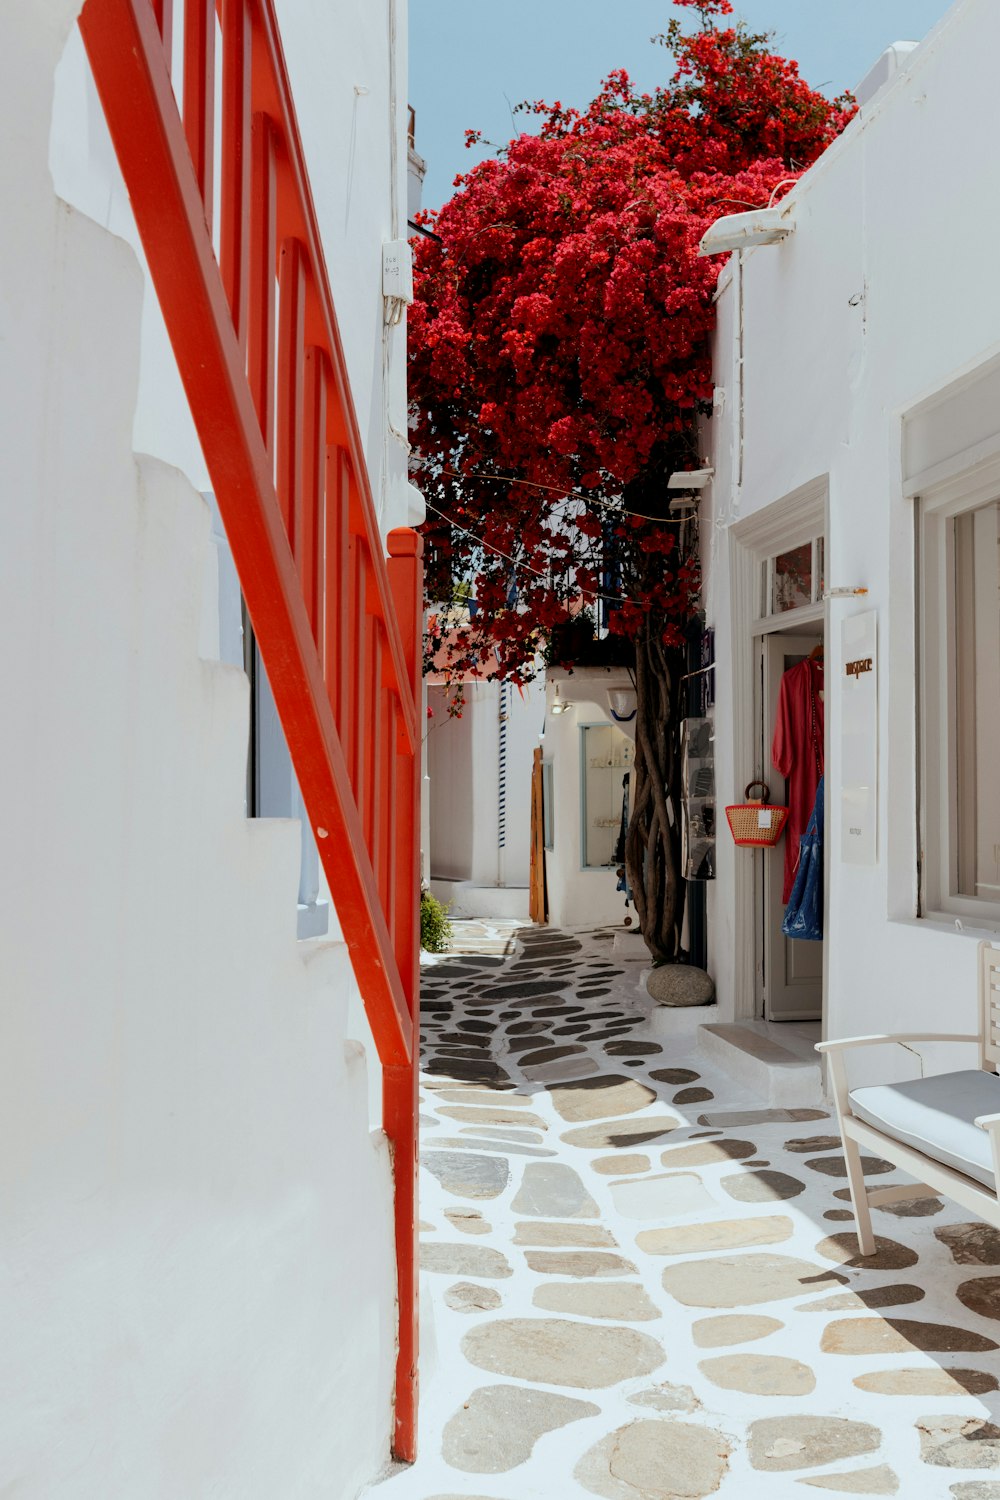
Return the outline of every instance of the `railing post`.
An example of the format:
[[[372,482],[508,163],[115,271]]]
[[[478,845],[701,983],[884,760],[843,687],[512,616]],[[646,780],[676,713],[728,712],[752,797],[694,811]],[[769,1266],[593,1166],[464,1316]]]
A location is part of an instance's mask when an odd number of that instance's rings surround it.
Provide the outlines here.
[[[419,736],[415,746],[386,745],[386,753],[400,756],[395,818],[393,874],[396,884],[395,944],[398,969],[411,1013],[411,1066],[385,1068],[383,1086],[383,1125],[392,1147],[395,1183],[395,1222],[398,1292],[398,1350],[396,1371],[394,1453],[399,1460],[412,1462],[416,1458],[417,1436],[418,1355],[417,1140],[419,1049],[419,882],[421,758]],[[414,703],[420,704],[423,587],[422,538],[410,529],[400,528],[389,533],[387,569]]]

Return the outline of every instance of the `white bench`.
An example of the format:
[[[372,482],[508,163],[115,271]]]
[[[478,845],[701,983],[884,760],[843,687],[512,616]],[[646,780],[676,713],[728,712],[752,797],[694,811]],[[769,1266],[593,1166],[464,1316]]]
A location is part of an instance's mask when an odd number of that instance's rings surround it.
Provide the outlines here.
[[[832,1084],[844,1148],[852,1204],[856,1220],[860,1254],[868,1257],[876,1252],[870,1207],[936,1193],[950,1198],[1000,1229],[1000,1079],[996,1071],[1000,1064],[1000,950],[982,942],[979,951],[979,1032],[974,1034],[928,1033],[863,1036],[819,1043],[815,1050],[830,1057]],[[892,1084],[849,1089],[844,1054],[856,1048],[921,1042],[978,1044],[980,1067]],[[866,1188],[861,1165],[861,1148],[870,1149],[917,1179],[917,1184]]]

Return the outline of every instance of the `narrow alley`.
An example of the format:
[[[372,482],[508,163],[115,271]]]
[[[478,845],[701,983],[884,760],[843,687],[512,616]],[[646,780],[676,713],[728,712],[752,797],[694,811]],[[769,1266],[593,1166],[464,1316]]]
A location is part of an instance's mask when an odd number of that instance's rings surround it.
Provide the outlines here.
[[[457,949],[423,969],[422,1152],[422,1383],[420,1456],[414,1468],[396,1471],[373,1492],[387,1500],[559,1500],[595,1495],[614,1500],[801,1495],[803,1485],[835,1493],[996,1500],[999,1370],[1000,1234],[937,1199],[902,1201],[879,1211],[879,1255],[862,1267],[854,1261],[855,1242],[840,1145],[828,1108],[768,1109],[702,1060],[691,1024],[668,1040],[671,1017],[651,1010],[634,965],[616,959],[610,930],[582,932],[456,922]],[[889,1165],[869,1157],[865,1171],[888,1183]]]

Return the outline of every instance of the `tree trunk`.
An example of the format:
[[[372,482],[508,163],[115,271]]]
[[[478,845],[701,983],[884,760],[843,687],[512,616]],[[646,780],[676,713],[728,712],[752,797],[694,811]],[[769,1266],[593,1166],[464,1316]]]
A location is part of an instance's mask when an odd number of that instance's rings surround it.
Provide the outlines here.
[[[636,746],[634,762],[631,812],[625,851],[626,869],[641,931],[654,960],[674,963],[682,958],[681,937],[686,889],[681,870],[680,778],[680,735],[684,652],[663,646],[654,625],[647,626],[636,640]]]

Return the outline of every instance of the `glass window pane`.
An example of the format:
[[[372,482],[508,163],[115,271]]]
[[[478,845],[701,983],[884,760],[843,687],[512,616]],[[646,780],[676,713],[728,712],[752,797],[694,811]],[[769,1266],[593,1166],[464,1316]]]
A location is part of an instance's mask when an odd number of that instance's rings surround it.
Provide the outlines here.
[[[771,612],[776,614],[812,604],[812,542],[810,541],[795,549],[777,556],[773,560]]]
[[[816,539],[816,554],[815,571],[816,577],[815,602],[821,602],[826,589],[825,548],[825,538],[821,536]]]
[[[589,868],[614,867],[623,811],[624,779],[628,774],[633,760],[633,742],[618,727],[610,724],[582,727],[582,767],[584,783],[582,846],[584,867]]]
[[[1000,501],[956,517],[953,533],[954,573],[954,675],[956,694],[957,871],[957,895],[1000,901],[1000,779],[995,772],[1000,736]]]

